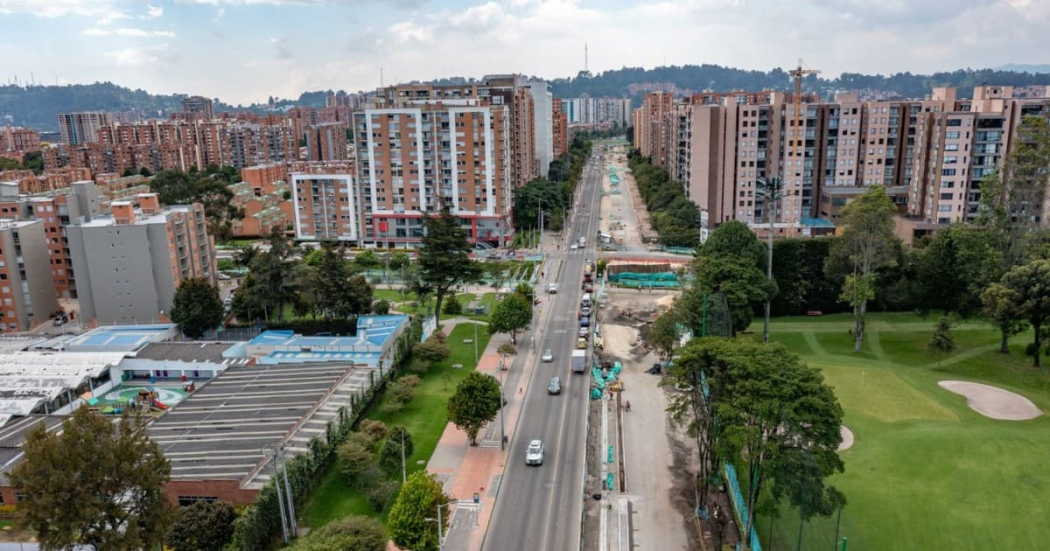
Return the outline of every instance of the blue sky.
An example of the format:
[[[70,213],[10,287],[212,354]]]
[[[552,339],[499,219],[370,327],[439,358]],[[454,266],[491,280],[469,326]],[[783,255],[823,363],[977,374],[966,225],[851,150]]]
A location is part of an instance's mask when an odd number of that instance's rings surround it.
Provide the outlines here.
[[[518,72],[551,78],[573,75],[583,67],[583,43],[590,44],[590,69],[595,72],[619,67],[693,63],[715,63],[755,69],[791,66],[799,58],[831,75],[848,72],[917,72],[1050,61],[1050,0],[509,0],[505,1],[455,0],[0,0],[0,81],[29,79],[31,71],[38,82],[82,83],[103,80],[156,92],[201,94],[233,102],[263,101],[269,96],[296,97],[301,91],[323,89],[369,90],[378,86],[381,67],[387,83],[447,76],[480,76],[490,73]]]

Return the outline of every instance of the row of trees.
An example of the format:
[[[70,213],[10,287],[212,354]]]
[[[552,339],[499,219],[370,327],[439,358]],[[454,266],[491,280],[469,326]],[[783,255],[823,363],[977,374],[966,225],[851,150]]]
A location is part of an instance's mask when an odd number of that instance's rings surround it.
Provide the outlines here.
[[[203,205],[208,222],[209,234],[222,242],[232,237],[232,220],[243,216],[243,212],[236,208],[231,202],[233,194],[228,185],[242,181],[239,170],[231,166],[220,166],[212,164],[207,166],[204,171],[198,171],[195,166],[188,172],[173,170],[160,171],[149,182],[150,190],[158,194],[158,198],[162,204],[182,204],[198,202]]]
[[[43,164],[42,153],[39,151],[32,151],[23,155],[21,162],[15,159],[7,157],[0,157],[0,171],[11,170],[30,170],[37,174],[43,173]]]
[[[687,197],[681,184],[671,179],[667,171],[650,163],[647,159],[632,153],[628,161],[634,180],[650,214],[653,228],[659,236],[662,245],[678,247],[696,247],[700,242],[701,212],[698,206]]]

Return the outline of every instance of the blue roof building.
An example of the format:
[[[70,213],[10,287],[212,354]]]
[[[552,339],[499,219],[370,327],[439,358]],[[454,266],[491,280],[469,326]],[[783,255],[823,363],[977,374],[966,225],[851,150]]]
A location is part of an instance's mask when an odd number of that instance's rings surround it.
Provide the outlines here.
[[[397,339],[407,327],[409,319],[407,315],[394,314],[390,315],[365,315],[358,318],[356,335],[350,336],[305,336],[296,334],[289,330],[270,330],[264,332],[244,345],[242,354],[256,358],[258,364],[273,364],[319,362],[348,362],[382,369],[389,368],[392,361],[390,352]]]

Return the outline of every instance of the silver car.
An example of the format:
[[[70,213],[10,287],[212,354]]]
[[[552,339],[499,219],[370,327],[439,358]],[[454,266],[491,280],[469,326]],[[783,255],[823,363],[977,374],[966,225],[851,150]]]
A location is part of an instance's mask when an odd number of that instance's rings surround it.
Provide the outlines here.
[[[531,440],[526,451],[526,465],[533,466],[537,466],[542,465],[544,458],[544,448],[541,440]]]
[[[543,353],[540,359],[544,362],[553,362],[554,357],[553,353],[551,349],[546,349]]]

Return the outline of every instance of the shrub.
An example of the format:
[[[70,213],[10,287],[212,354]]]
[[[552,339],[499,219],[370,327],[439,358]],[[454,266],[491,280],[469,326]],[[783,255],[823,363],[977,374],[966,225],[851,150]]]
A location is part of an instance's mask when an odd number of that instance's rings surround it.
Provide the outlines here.
[[[426,342],[414,345],[413,350],[413,355],[419,359],[428,362],[433,363],[441,361],[449,357],[451,352],[447,345],[445,335],[440,331],[436,331]]]
[[[450,315],[459,315],[463,313],[462,305],[459,301],[457,297],[451,295],[446,301],[443,306],[443,313]]]
[[[378,482],[368,490],[368,500],[373,509],[379,514],[383,511],[390,505],[397,494],[399,489],[399,482],[392,480],[383,480]]]
[[[370,467],[375,467],[376,456],[359,442],[348,441],[337,448],[337,456],[343,473],[349,486],[356,487],[362,487],[367,484],[367,479],[364,475]]]
[[[413,375],[407,375],[398,379],[397,383],[413,388],[417,387],[421,383],[421,379],[417,376]]]
[[[220,551],[233,535],[233,523],[237,516],[235,510],[230,504],[220,501],[211,502],[199,501],[191,506],[181,510],[179,517],[166,539],[166,543],[175,551]]]
[[[382,421],[366,419],[362,421],[359,426],[359,431],[370,436],[373,444],[378,441],[386,438],[388,431],[387,426]]]
[[[390,309],[390,305],[388,301],[384,299],[380,299],[374,304],[373,309],[374,313],[378,315],[384,315],[388,314]]]

